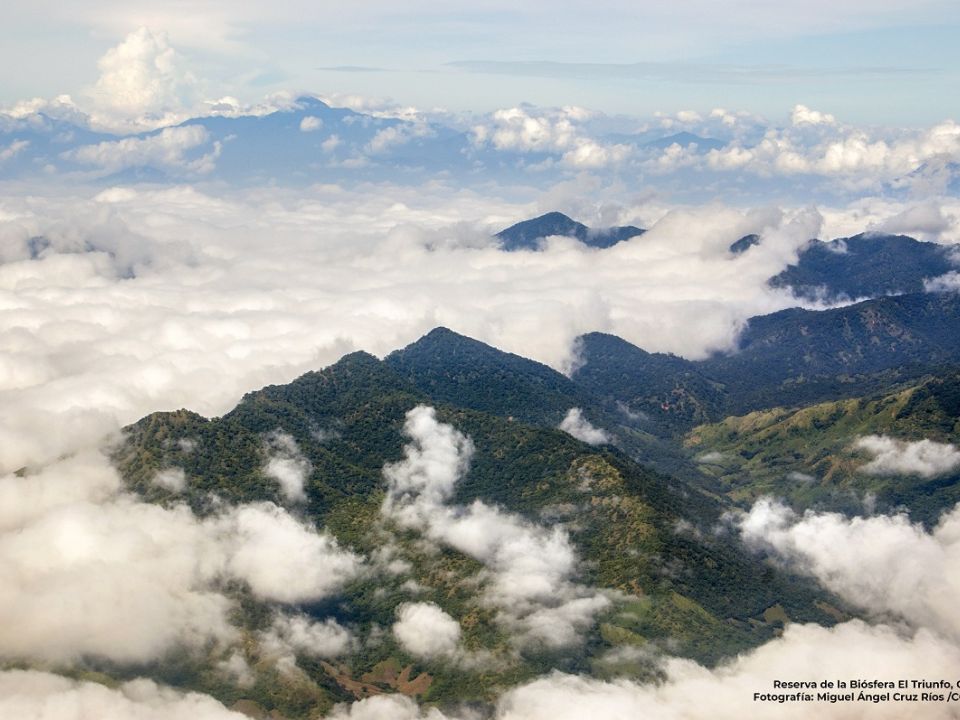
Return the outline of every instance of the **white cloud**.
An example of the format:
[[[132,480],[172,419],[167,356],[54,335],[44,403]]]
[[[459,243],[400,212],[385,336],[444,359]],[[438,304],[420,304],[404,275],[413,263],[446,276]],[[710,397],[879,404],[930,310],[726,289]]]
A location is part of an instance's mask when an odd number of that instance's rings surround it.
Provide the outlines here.
[[[775,720],[808,718],[812,716],[838,720],[865,717],[894,720],[908,715],[926,720],[947,720],[954,710],[944,702],[911,703],[907,712],[903,703],[891,702],[872,703],[786,702],[753,699],[755,694],[788,695],[799,691],[775,689],[774,681],[799,681],[819,683],[823,680],[877,679],[896,682],[901,679],[954,677],[960,668],[960,650],[926,631],[904,636],[887,627],[872,627],[856,620],[829,629],[814,625],[789,624],[781,637],[711,670],[685,659],[669,659],[664,663],[665,680],[644,685],[625,679],[604,681],[556,672],[506,692],[497,702],[496,720],[576,720],[591,716],[620,720],[651,718],[658,720],[738,720],[745,717]]]
[[[151,481],[158,486],[174,493],[180,493],[186,486],[186,479],[185,472],[180,468],[169,468],[157,472],[152,478]]]
[[[232,573],[248,582],[254,594],[263,599],[286,603],[296,603],[320,600],[337,592],[359,572],[361,561],[358,556],[340,548],[332,536],[317,533],[270,502],[256,505],[241,506],[225,517],[227,528],[236,539],[228,563]]]
[[[815,577],[826,587],[852,603],[879,615],[893,613],[906,619],[916,627],[930,628],[946,637],[960,639],[960,523],[960,507],[945,514],[933,532],[927,533],[922,526],[911,523],[906,516],[846,517],[838,514],[808,512],[798,517],[789,508],[764,498],[757,502],[739,524],[746,544],[772,549],[794,567]]]
[[[75,681],[48,673],[29,670],[0,671],[0,717],[34,720],[244,720],[245,715],[227,710],[223,705],[211,697],[196,693],[182,693],[144,679],[133,680],[112,688],[90,682]]]
[[[313,132],[323,128],[323,123],[322,119],[314,116],[305,116],[301,121],[299,126],[300,132]]]
[[[294,438],[288,434],[277,431],[267,436],[268,450],[270,457],[264,469],[264,473],[269,477],[277,481],[280,487],[281,493],[287,502],[294,503],[306,502],[307,498],[304,487],[307,478],[312,470],[311,464],[302,454]]]
[[[287,515],[282,509],[268,503],[229,509],[208,519],[199,519],[185,506],[164,507],[143,503],[122,491],[119,476],[100,453],[91,451],[70,457],[23,478],[11,475],[0,478],[0,571],[7,580],[0,589],[0,657],[68,662],[86,654],[124,662],[145,662],[176,646],[201,647],[211,640],[230,644],[237,634],[227,621],[232,604],[218,589],[224,580],[244,580],[259,598],[287,603],[321,599],[335,593],[360,570],[360,558],[337,547],[336,541]]]
[[[567,413],[558,428],[569,434],[575,438],[591,445],[598,445],[610,442],[610,436],[604,431],[595,427],[582,416],[582,410],[579,408],[571,408]]]
[[[791,115],[791,122],[794,126],[809,125],[832,125],[836,124],[836,120],[833,115],[811,109],[801,104],[797,104],[793,109]]]
[[[367,144],[364,149],[368,154],[377,155],[391,151],[396,147],[406,144],[417,138],[431,137],[435,133],[429,125],[422,123],[408,123],[393,125],[379,130]]]
[[[918,441],[904,441],[884,436],[870,435],[858,439],[852,447],[862,450],[873,456],[872,460],[859,468],[860,472],[872,475],[912,475],[928,478],[949,473],[960,467],[960,450],[951,444],[939,443],[925,439]]]
[[[29,146],[30,142],[26,140],[15,140],[5,146],[0,148],[0,164],[1,164],[13,158],[19,154]]]
[[[139,129],[172,123],[181,118],[185,106],[192,104],[197,80],[184,66],[182,60],[169,44],[165,33],[156,33],[145,27],[141,27],[126,36],[122,42],[105,53],[98,63],[100,75],[92,92],[92,96],[99,114],[93,119],[103,127],[118,129]]]
[[[97,191],[95,200],[53,193],[49,198],[0,197],[0,295],[6,299],[0,309],[0,400],[9,411],[0,416],[0,466],[12,470],[96,443],[99,437],[154,410],[188,407],[206,415],[223,415],[249,390],[270,383],[283,383],[360,348],[382,355],[441,325],[568,371],[575,336],[595,330],[612,332],[651,351],[670,351],[694,358],[731,347],[746,318],[795,304],[790,296],[765,285],[820,228],[816,213],[743,212],[721,207],[663,212],[640,243],[623,243],[600,253],[573,243],[553,244],[541,253],[503,253],[494,248],[488,231],[536,211],[439,185],[426,190],[379,186],[379,190],[316,187],[304,195],[262,190],[217,197],[188,186],[158,189],[121,187]],[[762,232],[764,243],[732,262],[726,246],[748,232]],[[49,243],[38,260],[30,260],[32,238]],[[481,227],[462,224],[464,217],[486,219]],[[449,267],[458,267],[456,283],[449,276]]]
[[[817,176],[840,184],[829,189],[835,193],[838,189],[860,193],[870,189],[880,190],[885,183],[908,189],[913,187],[926,192],[930,174],[943,165],[960,160],[960,126],[950,119],[925,130],[883,130],[848,127],[829,122],[830,116],[797,106],[803,111],[794,110],[792,127],[784,129],[768,128],[758,142],[737,140],[720,149],[710,150],[703,159],[709,169],[728,172],[745,172],[763,177],[804,175]],[[688,162],[694,162],[698,159],[691,155]]]
[[[342,704],[335,707],[331,714],[327,716],[327,720],[449,720],[454,720],[453,717],[445,715],[435,708],[423,708],[410,698],[399,694],[375,695],[350,704]],[[474,712],[460,717],[464,720],[480,720]]]
[[[404,603],[397,608],[397,620],[391,629],[405,651],[420,657],[431,658],[441,656],[453,656],[458,651],[461,633],[460,624],[433,602]]]
[[[933,278],[924,281],[924,289],[928,292],[955,292],[960,291],[960,272],[956,271],[952,271],[943,275]]]
[[[114,471],[94,452],[53,465],[38,476],[22,479],[9,476],[0,480],[4,495],[19,502],[8,508],[0,537],[0,571],[7,580],[0,589],[0,657],[66,661],[88,654],[129,662],[150,660],[175,644],[198,645],[209,639],[229,640],[233,633],[225,617],[230,603],[213,589],[222,568],[223,552],[205,527],[184,507],[165,509],[116,494],[120,483]],[[25,499],[39,498],[39,506],[24,505]]]
[[[936,239],[951,229],[951,218],[944,211],[943,205],[935,201],[929,201],[911,206],[898,213],[886,218],[868,229],[879,233],[898,234],[904,234],[921,239]]]
[[[240,687],[245,688],[250,687],[256,682],[256,677],[252,669],[241,651],[235,649],[227,658],[217,663],[215,667],[222,675]]]
[[[499,620],[517,633],[517,641],[540,643],[553,647],[572,645],[580,640],[580,632],[592,625],[595,615],[611,604],[606,596],[572,581],[577,565],[576,554],[565,531],[557,525],[548,530],[477,500],[465,508],[448,505],[457,481],[466,472],[472,452],[472,442],[452,427],[437,421],[433,408],[419,406],[408,412],[404,431],[412,441],[404,448],[405,460],[384,467],[389,490],[383,505],[383,513],[404,527],[422,530],[429,539],[444,543],[483,562],[492,575],[484,591],[485,600],[499,609]]]
[[[296,654],[317,658],[334,658],[343,655],[354,648],[355,640],[351,632],[332,619],[317,622],[304,615],[294,615],[278,614],[270,628],[266,631],[259,633],[258,639],[261,654],[272,660],[282,669],[293,669],[296,665]]]
[[[617,144],[605,146],[592,140],[579,139],[574,144],[573,148],[564,153],[561,158],[562,162],[575,168],[597,169],[619,164],[627,158],[631,151],[628,145]]]
[[[703,119],[701,115],[697,111],[691,110],[681,110],[676,113],[676,116],[679,121],[683,123],[694,123],[701,122]]]
[[[562,162],[574,168],[589,168],[596,169],[620,163],[630,154],[630,147],[621,144],[605,145],[594,139],[582,128],[582,123],[592,117],[592,113],[577,107],[566,107],[559,109],[544,109],[525,106],[498,110],[472,128],[474,142],[480,146],[489,145],[498,150],[522,153],[539,152],[560,153]]]
[[[93,145],[85,145],[63,153],[62,158],[82,164],[95,166],[106,173],[115,173],[125,169],[150,166],[182,173],[206,174],[213,170],[221,149],[219,142],[210,143],[210,136],[206,129],[198,125],[165,128],[154,134],[142,138],[132,137],[114,141],[106,141]],[[207,145],[205,153],[198,156],[192,152]]]

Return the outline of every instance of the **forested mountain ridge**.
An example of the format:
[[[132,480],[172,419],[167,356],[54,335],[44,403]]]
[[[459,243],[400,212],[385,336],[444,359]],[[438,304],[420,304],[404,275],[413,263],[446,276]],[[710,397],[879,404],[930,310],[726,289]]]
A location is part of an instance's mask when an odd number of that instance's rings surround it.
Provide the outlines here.
[[[265,503],[281,506],[336,538],[340,546],[362,558],[378,558],[386,552],[405,569],[398,575],[382,571],[374,562],[331,601],[296,606],[318,622],[332,617],[357,637],[357,648],[325,664],[305,656],[297,660],[307,677],[295,684],[260,675],[252,691],[218,684],[184,666],[179,685],[211,692],[225,700],[244,698],[294,717],[307,696],[316,708],[356,696],[359,678],[378,691],[392,691],[383,668],[406,668],[407,676],[426,678],[417,686],[401,685],[428,702],[490,699],[496,687],[530,678],[554,668],[603,675],[606,654],[613,649],[643,645],[653,650],[669,640],[671,651],[710,663],[776,635],[785,617],[829,624],[842,617],[841,603],[806,579],[795,577],[742,550],[735,534],[719,532],[727,506],[686,482],[651,471],[610,445],[590,446],[553,427],[554,408],[584,396],[546,367],[512,355],[500,365],[506,387],[517,387],[525,381],[553,388],[546,403],[526,412],[532,423],[455,404],[441,382],[435,383],[436,397],[409,380],[417,354],[436,342],[459,349],[469,357],[447,357],[449,368],[469,367],[471,357],[492,368],[505,354],[440,329],[413,348],[383,361],[357,352],[324,370],[249,394],[223,418],[206,419],[187,411],[153,414],[129,427],[113,459],[129,487],[146,499],[171,507],[186,502],[200,515],[215,516],[229,506]],[[531,537],[567,537],[576,559],[563,586],[576,595],[572,607],[596,606],[576,624],[578,652],[540,642],[517,647],[500,613],[483,604],[483,590],[496,568],[452,545],[397,525],[384,508],[389,491],[384,468],[403,460],[411,410],[436,406],[436,419],[468,437],[474,451],[446,504],[434,511],[451,518],[492,517]],[[394,637],[372,641],[396,620],[396,607],[411,601],[434,603],[463,627],[463,651],[495,660],[474,670],[411,654]],[[234,589],[241,609],[234,619],[253,637],[270,623],[274,605],[252,596],[242,586]],[[303,499],[293,501],[270,468],[278,457],[303,469]],[[184,485],[176,489],[157,481],[158,475],[172,468],[183,471]],[[256,670],[258,651],[252,646],[246,658]],[[490,404],[494,397],[480,395],[477,404]]]

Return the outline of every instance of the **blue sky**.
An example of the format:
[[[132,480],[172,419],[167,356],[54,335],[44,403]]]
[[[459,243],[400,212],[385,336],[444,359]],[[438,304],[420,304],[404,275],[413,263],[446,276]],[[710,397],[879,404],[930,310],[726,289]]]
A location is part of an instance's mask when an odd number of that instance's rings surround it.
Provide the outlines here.
[[[378,0],[356,4],[337,2],[213,0],[186,2],[95,0],[66,7],[48,0],[7,0],[0,37],[0,103],[9,104],[26,97],[81,94],[97,80],[97,58],[140,25],[166,34],[210,98],[229,94],[249,102],[280,89],[387,97],[424,108],[485,111],[526,101],[541,105],[580,105],[610,113],[648,114],[681,109],[707,110],[719,106],[780,117],[798,102],[826,110],[851,123],[926,124],[957,116],[954,88],[960,87],[957,35],[960,30],[960,5],[952,0],[904,0],[780,2],[681,0],[667,4],[644,2],[466,3],[410,2],[402,6]]]

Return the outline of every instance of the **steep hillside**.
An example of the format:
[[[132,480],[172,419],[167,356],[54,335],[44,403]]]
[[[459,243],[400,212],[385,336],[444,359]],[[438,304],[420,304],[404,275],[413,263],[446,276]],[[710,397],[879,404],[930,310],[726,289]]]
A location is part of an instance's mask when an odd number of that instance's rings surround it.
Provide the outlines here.
[[[798,261],[770,280],[773,287],[790,287],[798,296],[810,299],[822,298],[833,299],[838,298],[859,299],[886,295],[924,292],[924,280],[956,270],[960,259],[951,247],[917,240],[899,235],[862,234],[853,237],[836,239],[828,242],[812,241],[801,254]]]
[[[359,638],[353,649],[329,662],[297,656],[305,675],[296,686],[259,676],[252,690],[212,685],[185,666],[175,685],[200,688],[226,699],[242,698],[296,717],[306,691],[320,707],[346,698],[399,689],[433,702],[491,699],[497,688],[557,668],[579,672],[601,672],[603,654],[616,647],[639,645],[655,650],[668,642],[671,651],[710,662],[766,640],[778,632],[784,617],[830,624],[839,617],[838,602],[806,580],[788,575],[743,550],[733,534],[715,532],[726,506],[683,482],[646,470],[612,447],[591,447],[560,431],[453,404],[443,383],[436,383],[437,397],[392,368],[410,369],[423,348],[437,341],[484,355],[472,342],[437,330],[420,346],[383,363],[363,352],[350,355],[328,369],[249,394],[225,417],[208,420],[187,411],[153,414],[130,427],[114,458],[128,485],[147,499],[170,506],[184,501],[200,514],[214,516],[231,504],[272,502],[332,533],[341,545],[366,559],[366,570],[329,601],[298,606],[318,622],[332,617]],[[464,433],[473,448],[449,492],[412,526],[389,512],[390,503],[410,502],[411,494],[395,495],[384,466],[409,461],[410,411],[425,404],[437,407],[435,436]],[[489,558],[461,535],[476,522],[484,542],[544,543],[538,562],[565,562],[551,601],[535,596],[500,607],[496,590],[511,556],[505,547]],[[399,606],[411,602],[434,603],[462,627],[462,651],[476,660],[465,664],[416,655],[383,629],[396,622]],[[543,367],[513,356],[502,369],[509,385],[547,387],[548,404],[525,406],[519,396],[508,400],[518,416],[533,418],[562,405],[570,388]],[[253,599],[240,585],[237,624],[253,638],[271,621],[271,604]],[[292,501],[276,473],[277,458],[302,472],[303,499]],[[534,641],[531,628],[568,628],[568,638]],[[158,474],[175,467],[183,471],[182,489],[158,482]],[[251,665],[259,674],[255,642],[247,651]],[[442,463],[445,456],[423,445],[425,456]],[[496,404],[481,393],[477,404]],[[544,627],[534,618],[556,618]]]
[[[943,511],[960,501],[960,469],[931,475],[905,471],[872,475],[868,465],[872,454],[857,441],[869,436],[880,436],[904,443],[930,442],[956,445],[960,440],[960,374],[954,373],[931,378],[907,389],[868,397],[821,403],[793,411],[780,408],[750,413],[693,429],[686,438],[686,445],[700,456],[703,470],[717,478],[731,498],[746,502],[768,493],[789,499],[796,507],[821,507],[859,513],[873,509],[888,512],[905,507],[914,518],[933,525]]]
[[[738,351],[694,362],[670,356],[647,353],[617,338],[595,334],[584,336],[581,356],[583,363],[572,378],[587,391],[649,416],[652,424],[667,433],[758,409],[782,406],[794,407],[828,399],[854,397],[913,380],[940,367],[960,363],[960,295],[953,293],[925,293],[875,299],[826,311],[810,311],[797,308],[751,319],[740,337]]]

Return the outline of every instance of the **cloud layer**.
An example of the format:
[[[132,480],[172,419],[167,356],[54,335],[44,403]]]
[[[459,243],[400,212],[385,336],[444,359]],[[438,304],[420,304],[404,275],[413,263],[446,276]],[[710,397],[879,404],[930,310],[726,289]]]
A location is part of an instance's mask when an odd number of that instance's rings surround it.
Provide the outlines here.
[[[649,350],[671,351],[693,357],[732,347],[746,318],[795,304],[788,292],[768,289],[765,282],[795,256],[797,248],[818,232],[820,219],[814,212],[742,211],[717,206],[695,210],[655,210],[658,219],[643,237],[599,252],[567,239],[552,239],[543,252],[499,252],[489,233],[534,210],[440,185],[432,196],[389,185],[352,190],[318,187],[305,194],[260,191],[218,197],[188,186],[149,190],[116,186],[92,197],[0,198],[0,328],[0,399],[9,410],[0,421],[0,466],[11,471],[96,442],[99,437],[152,411],[187,407],[208,415],[223,414],[248,390],[323,366],[358,348],[384,355],[441,325],[565,370],[571,366],[573,338],[588,331],[611,331]],[[763,233],[765,242],[740,256],[730,256],[728,244],[750,231]],[[484,219],[479,225],[463,224],[464,217]]]
[[[360,570],[361,558],[339,548],[336,541],[268,503],[229,508],[212,517],[200,520],[185,506],[166,508],[142,502],[122,491],[116,472],[99,452],[87,451],[46,467],[42,472],[21,477],[10,475],[0,478],[0,497],[5,499],[0,517],[0,568],[7,580],[0,589],[0,658],[65,662],[90,655],[122,662],[146,662],[177,646],[201,647],[210,640],[230,644],[237,635],[228,620],[233,604],[221,588],[230,580],[245,582],[256,597],[281,603],[311,602],[333,595]]]
[[[766,499],[757,502],[739,524],[745,542],[756,547],[769,548],[795,568],[813,575],[826,587],[855,605],[881,616],[885,614],[905,619],[915,627],[928,628],[955,641],[960,638],[960,613],[957,602],[960,597],[960,506],[944,514],[936,528],[928,533],[922,526],[912,524],[905,515],[847,518],[839,514],[808,512],[799,517],[785,506]]]

